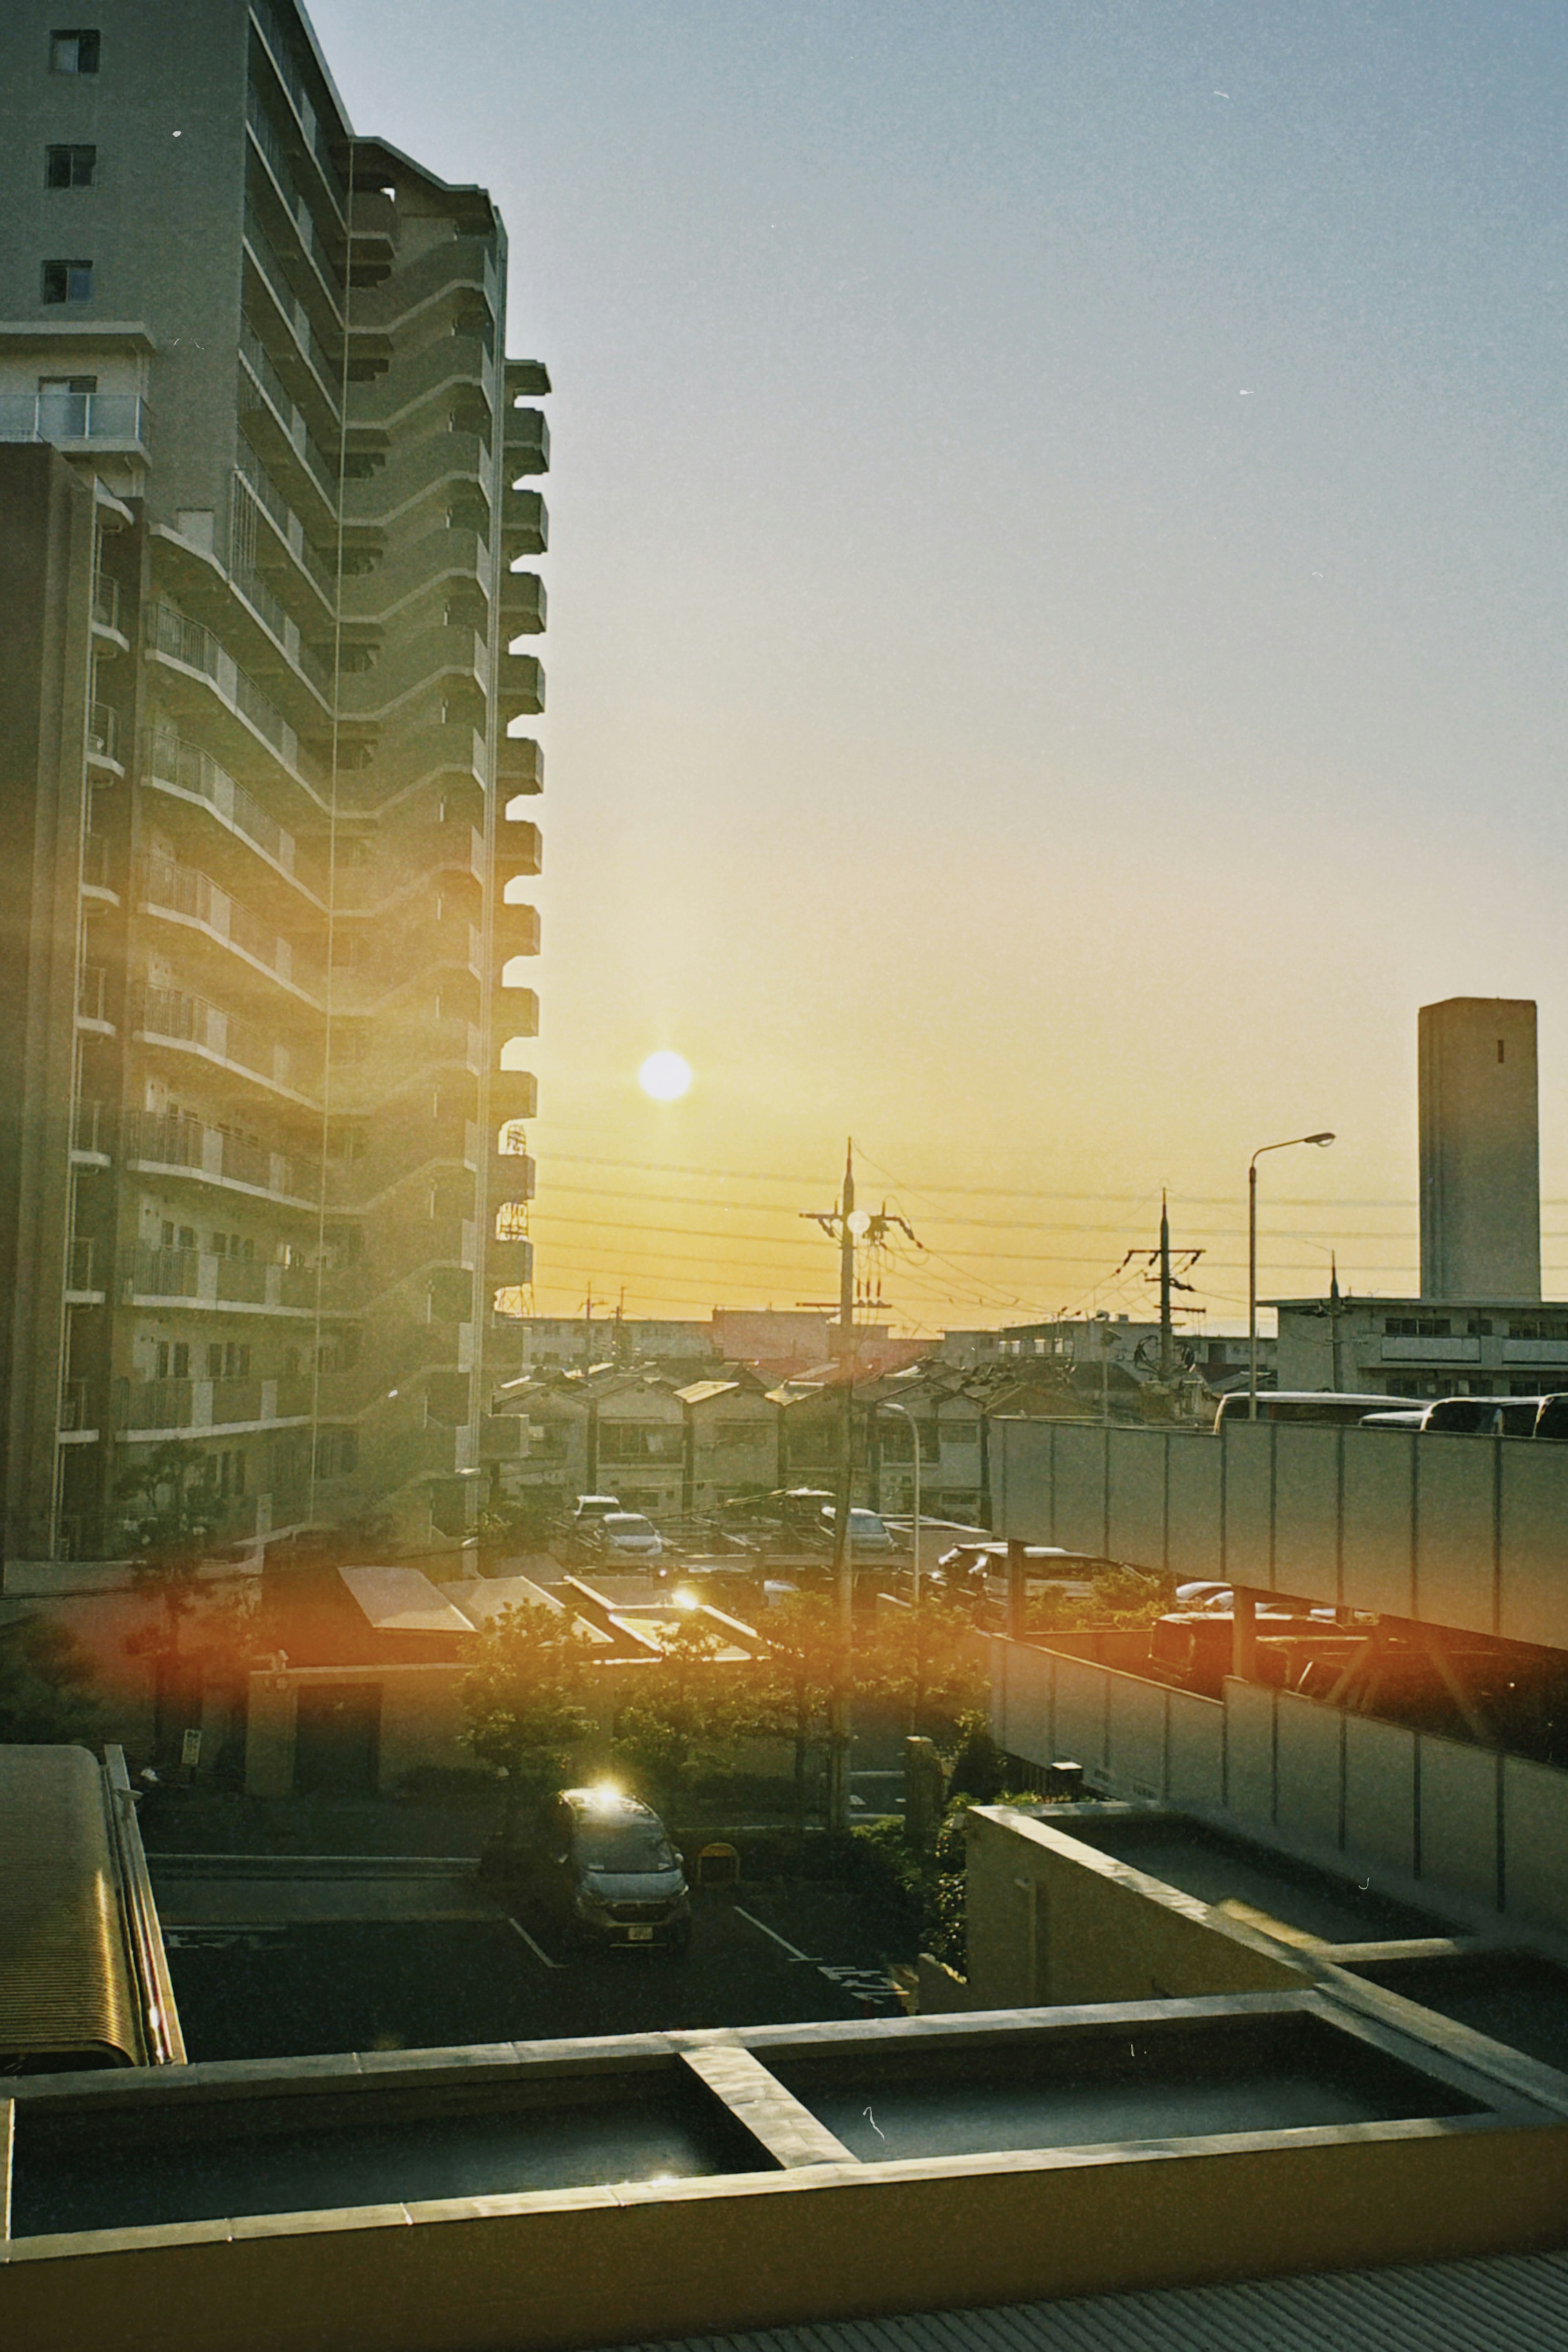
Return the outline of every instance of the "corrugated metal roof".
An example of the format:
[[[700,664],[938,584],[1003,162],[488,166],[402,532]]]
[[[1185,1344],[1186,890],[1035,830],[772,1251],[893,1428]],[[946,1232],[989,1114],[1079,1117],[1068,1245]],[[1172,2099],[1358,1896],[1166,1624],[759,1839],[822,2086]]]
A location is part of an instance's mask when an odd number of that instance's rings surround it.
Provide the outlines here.
[[[687,2339],[664,2352],[1560,2352],[1568,2342],[1568,2252],[1295,2277],[780,2329],[739,2336]]]
[[[98,1762],[80,1747],[0,1746],[0,2056],[99,2055],[134,2064],[142,2055]]]

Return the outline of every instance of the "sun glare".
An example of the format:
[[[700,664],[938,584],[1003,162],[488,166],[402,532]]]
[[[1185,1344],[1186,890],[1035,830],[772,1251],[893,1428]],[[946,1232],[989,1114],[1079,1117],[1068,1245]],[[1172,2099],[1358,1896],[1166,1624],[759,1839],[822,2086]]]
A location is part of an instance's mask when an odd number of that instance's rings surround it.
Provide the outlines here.
[[[685,1096],[691,1085],[692,1073],[689,1066],[682,1056],[671,1051],[658,1051],[648,1056],[640,1066],[638,1079],[643,1091],[656,1101],[672,1102]]]

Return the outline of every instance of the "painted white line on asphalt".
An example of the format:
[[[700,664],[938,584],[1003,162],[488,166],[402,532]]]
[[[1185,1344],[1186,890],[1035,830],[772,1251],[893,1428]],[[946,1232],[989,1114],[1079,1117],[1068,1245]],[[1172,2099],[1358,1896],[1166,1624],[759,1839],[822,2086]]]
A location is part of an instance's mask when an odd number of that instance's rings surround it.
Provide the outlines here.
[[[509,1916],[508,1923],[542,1962],[548,1968],[558,1969],[564,1965],[551,1957],[516,1919]]]
[[[816,1964],[811,1958],[792,1944],[764,1923],[736,1904],[732,1906],[734,1915],[756,1928],[784,1951],[792,1960],[810,1965]]]

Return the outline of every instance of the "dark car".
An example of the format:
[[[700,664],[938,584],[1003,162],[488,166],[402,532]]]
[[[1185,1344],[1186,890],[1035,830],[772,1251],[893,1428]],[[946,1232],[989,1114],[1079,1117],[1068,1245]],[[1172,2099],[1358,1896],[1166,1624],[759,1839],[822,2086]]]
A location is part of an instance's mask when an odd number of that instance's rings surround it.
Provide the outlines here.
[[[563,1791],[552,1804],[546,1828],[542,1886],[569,1944],[580,1949],[630,1946],[687,1949],[691,1933],[689,1893],[681,1864],[659,1816],[650,1808],[607,1784]]]

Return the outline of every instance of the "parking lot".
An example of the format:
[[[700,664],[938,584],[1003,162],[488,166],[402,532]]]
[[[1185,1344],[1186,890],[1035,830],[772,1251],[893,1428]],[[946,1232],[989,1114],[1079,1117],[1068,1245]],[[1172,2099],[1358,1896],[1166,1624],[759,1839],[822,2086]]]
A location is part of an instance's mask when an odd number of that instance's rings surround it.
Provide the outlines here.
[[[182,1880],[164,1877],[160,1890],[174,1987],[190,2057],[194,2062],[616,2033],[898,2013],[897,1998],[847,1890],[827,1885],[705,1891],[697,1897],[689,1954],[626,1950],[580,1957],[556,1949],[547,1921],[521,1907],[516,1917],[479,1897],[470,1882],[426,1880],[400,1902],[395,1879],[345,1882]]]

